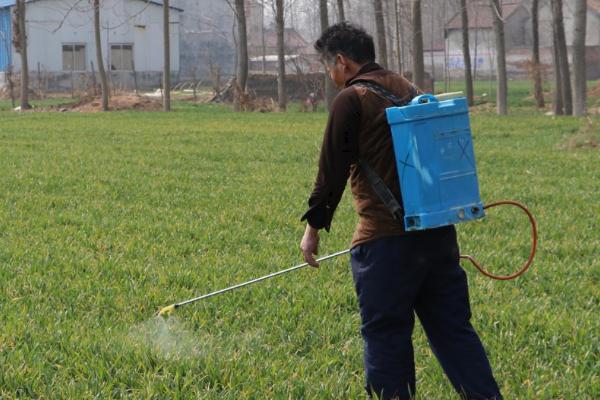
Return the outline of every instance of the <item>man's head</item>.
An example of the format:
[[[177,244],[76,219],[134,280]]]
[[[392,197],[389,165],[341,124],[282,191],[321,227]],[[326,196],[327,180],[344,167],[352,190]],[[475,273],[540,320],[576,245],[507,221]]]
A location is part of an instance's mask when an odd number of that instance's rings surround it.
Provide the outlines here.
[[[327,68],[332,79],[338,87],[343,87],[346,81],[354,76],[363,65],[375,61],[375,52],[373,38],[362,29],[346,22],[342,22],[331,26],[324,31],[321,36],[316,42],[314,46]]]

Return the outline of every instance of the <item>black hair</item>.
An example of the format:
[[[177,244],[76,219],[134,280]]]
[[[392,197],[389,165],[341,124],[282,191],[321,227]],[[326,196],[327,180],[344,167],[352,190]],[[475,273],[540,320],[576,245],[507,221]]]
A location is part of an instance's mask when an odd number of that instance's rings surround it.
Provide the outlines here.
[[[336,54],[340,53],[359,64],[375,61],[375,52],[373,38],[362,28],[346,22],[341,22],[329,27],[324,31],[319,39],[315,42],[314,46],[321,57],[329,61],[335,58]]]

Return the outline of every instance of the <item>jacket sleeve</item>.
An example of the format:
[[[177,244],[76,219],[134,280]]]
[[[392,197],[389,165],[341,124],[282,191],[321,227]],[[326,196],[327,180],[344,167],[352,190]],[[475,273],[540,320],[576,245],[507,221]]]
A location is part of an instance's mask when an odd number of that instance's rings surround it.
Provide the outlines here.
[[[313,191],[308,200],[309,210],[302,216],[302,221],[307,220],[308,224],[316,229],[324,228],[329,231],[335,210],[339,203],[346,185],[350,172],[350,166],[358,161],[358,140],[361,118],[361,107],[359,98],[354,87],[344,89],[334,100],[330,112],[323,140],[319,161],[319,167]]]

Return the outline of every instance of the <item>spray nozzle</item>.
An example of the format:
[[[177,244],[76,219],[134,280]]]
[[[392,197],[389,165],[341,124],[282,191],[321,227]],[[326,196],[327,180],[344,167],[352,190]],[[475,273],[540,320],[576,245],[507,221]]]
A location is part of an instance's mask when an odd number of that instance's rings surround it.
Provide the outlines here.
[[[173,304],[162,308],[158,313],[158,316],[164,316],[162,317],[168,316],[175,310],[176,306],[177,305]]]

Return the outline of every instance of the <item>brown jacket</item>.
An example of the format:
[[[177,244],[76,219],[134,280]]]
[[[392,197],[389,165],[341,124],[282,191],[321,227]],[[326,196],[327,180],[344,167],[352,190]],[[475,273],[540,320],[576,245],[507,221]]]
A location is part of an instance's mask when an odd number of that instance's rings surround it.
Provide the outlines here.
[[[322,145],[317,177],[313,191],[309,199],[309,209],[303,216],[312,227],[329,229],[334,212],[342,196],[346,183],[349,177],[354,200],[355,208],[360,218],[352,240],[352,246],[386,236],[404,234],[402,221],[394,219],[389,211],[373,190],[369,181],[356,164],[359,159],[370,166],[384,181],[398,199],[401,200],[391,135],[385,112],[386,108],[392,106],[390,102],[365,88],[352,86],[353,82],[357,80],[374,82],[401,98],[409,98],[411,83],[396,73],[382,69],[378,64],[370,63],[361,68],[357,75],[346,83],[346,88],[341,91],[333,101]]]

